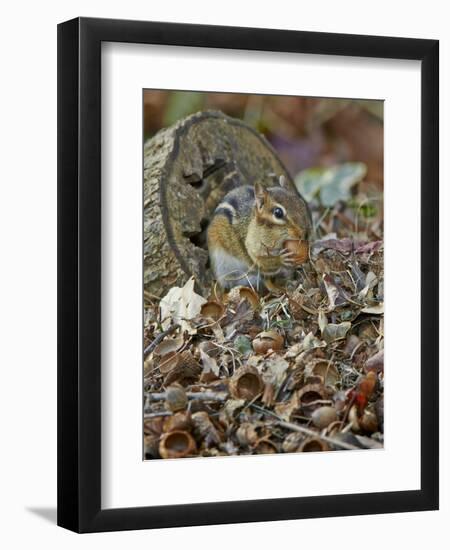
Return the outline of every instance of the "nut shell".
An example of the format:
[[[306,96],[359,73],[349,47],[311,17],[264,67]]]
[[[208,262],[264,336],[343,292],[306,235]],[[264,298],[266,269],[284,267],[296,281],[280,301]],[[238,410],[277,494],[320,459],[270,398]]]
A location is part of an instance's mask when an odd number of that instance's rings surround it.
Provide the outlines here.
[[[229,389],[232,396],[236,399],[243,399],[248,401],[252,400],[264,391],[264,381],[256,368],[247,364],[237,370],[230,380]]]
[[[195,441],[189,432],[177,430],[165,434],[161,440],[159,446],[159,453],[161,457],[165,459],[172,458],[182,458],[196,454],[196,450],[197,450]]]
[[[283,242],[283,247],[293,253],[293,259],[296,265],[300,265],[308,261],[309,257],[309,242],[306,240],[299,240],[289,239]]]
[[[225,309],[223,305],[216,301],[209,301],[205,303],[201,306],[200,314],[204,317],[210,318],[214,320],[218,320],[224,315]]]
[[[369,410],[365,410],[363,414],[359,420],[359,425],[362,431],[368,433],[373,433],[378,431],[379,426],[377,417],[375,413]]]
[[[306,416],[310,416],[316,409],[322,406],[320,403],[315,403],[316,401],[325,400],[327,397],[327,393],[324,386],[320,384],[307,384],[302,388],[298,391],[297,395],[299,400],[300,406],[303,412]]]
[[[188,402],[187,397],[185,390],[181,387],[175,386],[169,386],[166,391],[166,398],[165,402],[166,408],[173,412],[177,412],[186,408]]]
[[[310,437],[312,438],[305,439],[303,443],[300,446],[298,450],[300,452],[322,452],[330,450],[330,449],[326,442],[320,439],[315,437]]]
[[[313,411],[311,417],[312,421],[315,426],[320,429],[323,429],[327,427],[333,422],[337,420],[337,416],[336,409],[331,406],[323,406]]]
[[[270,350],[277,351],[282,350],[284,346],[284,339],[282,335],[276,331],[271,330],[259,333],[255,338],[252,343],[254,351],[258,354],[265,354]]]

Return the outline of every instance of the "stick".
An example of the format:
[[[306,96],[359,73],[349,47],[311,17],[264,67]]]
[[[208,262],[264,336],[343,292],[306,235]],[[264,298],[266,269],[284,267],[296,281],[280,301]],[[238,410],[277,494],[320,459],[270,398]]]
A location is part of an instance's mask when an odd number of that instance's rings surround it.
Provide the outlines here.
[[[171,334],[177,330],[180,326],[181,325],[176,324],[171,326],[166,330],[161,333],[145,348],[143,353],[144,357],[144,358],[149,355],[158,344],[167,336]]]
[[[206,391],[204,392],[186,392],[187,398],[191,400],[216,401],[222,402],[226,400],[229,396],[228,392],[223,391],[221,392]],[[166,399],[166,392],[159,393],[148,393],[149,401],[162,401]]]
[[[159,411],[161,412],[151,413],[145,413],[144,416],[144,420],[147,419],[155,418],[160,417],[172,416],[173,413],[172,413],[168,411]]]

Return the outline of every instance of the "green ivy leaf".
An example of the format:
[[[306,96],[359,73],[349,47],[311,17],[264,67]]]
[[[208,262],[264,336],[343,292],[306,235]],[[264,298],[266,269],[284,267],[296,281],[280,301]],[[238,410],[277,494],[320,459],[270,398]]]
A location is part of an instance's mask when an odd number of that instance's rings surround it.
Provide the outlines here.
[[[251,352],[252,350],[252,345],[250,340],[246,337],[242,335],[238,335],[235,339],[234,342],[234,346],[237,351],[243,355],[245,355]]]
[[[295,183],[298,190],[308,202],[318,193],[321,202],[324,207],[332,207],[339,201],[346,201],[350,199],[352,187],[363,179],[367,171],[366,164],[359,162],[349,162],[344,164],[323,168],[312,168],[302,171],[295,178]]]

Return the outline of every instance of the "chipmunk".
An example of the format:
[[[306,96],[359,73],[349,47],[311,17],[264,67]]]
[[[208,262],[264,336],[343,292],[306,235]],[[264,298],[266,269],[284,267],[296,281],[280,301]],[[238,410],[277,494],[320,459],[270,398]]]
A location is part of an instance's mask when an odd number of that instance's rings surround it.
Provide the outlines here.
[[[251,286],[257,290],[279,288],[274,281],[275,277],[290,275],[296,265],[303,263],[309,256],[309,240],[312,226],[310,213],[307,204],[292,184],[282,175],[279,179],[279,186],[265,188],[260,184],[241,186],[228,193],[217,207],[207,231],[208,246],[212,270],[217,280],[224,290],[238,285]],[[298,243],[300,247],[285,247],[288,241]]]

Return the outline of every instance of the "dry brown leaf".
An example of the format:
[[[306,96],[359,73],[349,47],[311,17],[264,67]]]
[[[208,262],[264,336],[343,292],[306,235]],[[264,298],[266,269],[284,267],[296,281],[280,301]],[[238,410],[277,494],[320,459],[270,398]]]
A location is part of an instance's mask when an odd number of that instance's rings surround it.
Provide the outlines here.
[[[192,276],[182,288],[178,287],[172,287],[166,295],[160,300],[160,314],[162,321],[162,326],[165,331],[172,323],[181,325],[181,332],[187,331],[190,334],[195,334],[196,330],[188,321],[195,318],[200,313],[202,305],[206,303],[206,299],[194,292],[194,279]]]

